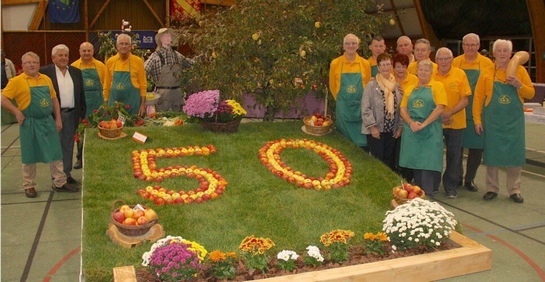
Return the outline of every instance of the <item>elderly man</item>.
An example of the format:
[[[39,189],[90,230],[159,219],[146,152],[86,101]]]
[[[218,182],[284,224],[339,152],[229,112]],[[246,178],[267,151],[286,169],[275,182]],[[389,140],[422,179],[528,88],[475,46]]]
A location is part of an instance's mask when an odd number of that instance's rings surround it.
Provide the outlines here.
[[[39,73],[40,59],[34,52],[27,52],[21,57],[23,73],[10,80],[2,92],[1,99],[2,107],[15,115],[20,128],[20,136],[23,182],[23,186],[26,197],[32,198],[37,197],[35,178],[36,172],[36,162],[49,163],[50,170],[53,184],[52,188],[58,192],[76,192],[80,190],[66,182],[67,178],[63,170],[61,144],[57,132],[61,131],[63,125],[59,103],[51,78]],[[13,105],[10,99],[15,99],[18,106]]]
[[[413,45],[411,39],[407,36],[400,36],[397,40],[397,44],[396,48],[398,53],[403,54],[409,57],[409,64],[413,62],[414,62],[415,59],[413,53]]]
[[[63,157],[63,170],[67,177],[68,183],[75,185],[79,183],[71,176],[73,164],[73,159],[74,137],[80,120],[85,118],[86,106],[85,93],[84,93],[82,73],[78,68],[68,66],[69,54],[69,49],[65,44],[60,44],[52,48],[52,62],[54,63],[41,68],[40,72],[46,75],[51,79],[59,101],[61,111],[62,129],[60,133],[60,138]]]
[[[85,118],[89,118],[90,115],[103,104],[104,100],[103,95],[103,86],[106,70],[105,64],[93,57],[94,53],[94,46],[89,42],[83,42],[80,46],[79,52],[80,58],[72,63],[71,66],[79,68],[81,70],[84,83],[85,98],[87,109],[85,114]],[[74,166],[74,169],[81,169],[83,165],[82,161],[83,139],[82,135],[77,141],[77,153],[76,158],[77,160]]]
[[[468,82],[466,74],[460,69],[452,66],[453,54],[450,49],[444,47],[438,49],[436,53],[436,61],[438,65],[438,70],[433,76],[436,81],[443,83],[447,96],[447,103],[442,114],[442,118],[443,136],[446,148],[446,165],[442,179],[447,197],[453,199],[457,197],[456,189],[461,175],[462,153],[461,146],[463,129],[466,127],[466,114],[465,109],[468,104],[468,98],[471,94],[471,89]]]
[[[146,61],[144,65],[147,75],[155,85],[155,92],[160,95],[156,105],[156,111],[172,111],[179,112],[184,103],[183,94],[181,89],[179,80],[182,69],[191,67],[194,62],[186,58],[178,52],[172,49],[171,44],[175,36],[171,28],[161,28],[155,37],[157,49]]]
[[[368,83],[371,76],[371,69],[368,61],[357,54],[360,43],[360,39],[355,34],[347,34],[343,40],[343,44],[344,54],[334,59],[330,64],[329,77],[329,84],[332,95],[336,101],[336,129],[358,146],[367,151],[367,144],[366,135],[362,134],[361,98],[366,84]]]
[[[417,74],[417,65],[419,61],[426,60],[430,60],[431,48],[431,46],[430,41],[424,38],[421,38],[416,41],[414,46],[414,56],[415,60],[411,63],[409,65],[407,69],[408,73],[415,75]],[[437,64],[432,62],[433,69],[433,73],[437,72]]]
[[[482,159],[483,149],[483,137],[475,134],[473,117],[472,113],[473,101],[475,94],[475,89],[478,79],[484,70],[493,68],[494,64],[489,58],[484,56],[479,53],[480,43],[480,39],[478,35],[473,33],[469,33],[462,38],[462,46],[464,53],[454,58],[452,65],[461,69],[466,73],[473,95],[469,96],[469,103],[466,109],[466,121],[467,127],[463,130],[462,139],[462,148],[468,148],[468,153],[464,180],[463,182],[460,174],[459,184],[463,184],[466,189],[473,192],[478,191],[478,186],[473,182]],[[461,172],[464,172],[461,167]]]
[[[523,109],[524,99],[531,99],[535,94],[535,89],[528,73],[523,66],[518,65],[514,74],[508,74],[506,70],[512,54],[512,41],[499,39],[494,42],[492,51],[495,59],[495,67],[481,75],[476,86],[473,108],[473,117],[475,124],[475,130],[478,135],[484,134],[484,141],[483,162],[487,165],[486,184],[487,192],[483,195],[483,199],[488,201],[497,197],[499,190],[498,176],[500,167],[505,168],[507,173],[507,189],[511,199],[516,203],[524,203],[521,194],[521,173],[522,167],[525,163],[525,121]]]
[[[381,54],[385,52],[386,48],[385,42],[382,36],[378,35],[374,36],[369,47],[371,51],[372,55],[368,60],[370,64],[371,68],[371,76],[374,77],[379,73],[379,70],[377,64],[377,57]]]
[[[132,48],[130,35],[125,34],[119,34],[116,43],[117,54],[109,58],[106,63],[106,74],[103,87],[103,95],[105,103],[109,105],[114,105],[115,101],[125,104],[128,108],[127,110],[129,114],[134,115],[144,116],[146,112],[145,104],[147,89],[147,82],[143,59],[131,53]]]

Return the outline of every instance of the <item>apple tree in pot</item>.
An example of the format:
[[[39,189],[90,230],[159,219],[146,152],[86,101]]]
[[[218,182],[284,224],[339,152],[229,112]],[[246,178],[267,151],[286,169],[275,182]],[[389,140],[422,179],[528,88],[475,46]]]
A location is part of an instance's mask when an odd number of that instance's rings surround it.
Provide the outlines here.
[[[312,91],[321,97],[325,97],[327,92],[329,65],[332,60],[342,54],[342,40],[347,33],[354,33],[363,40],[360,46],[360,55],[367,57],[369,53],[367,46],[373,34],[377,34],[389,18],[375,5],[375,1],[363,0],[324,1],[308,0],[240,0],[235,5],[213,14],[209,14],[181,25],[175,29],[179,36],[180,43],[187,45],[202,58],[190,71],[184,73],[186,82],[204,89],[219,89],[226,98],[241,100],[241,96],[246,93],[253,93],[257,102],[266,109],[264,120],[271,121],[277,112],[289,110],[302,97]]]

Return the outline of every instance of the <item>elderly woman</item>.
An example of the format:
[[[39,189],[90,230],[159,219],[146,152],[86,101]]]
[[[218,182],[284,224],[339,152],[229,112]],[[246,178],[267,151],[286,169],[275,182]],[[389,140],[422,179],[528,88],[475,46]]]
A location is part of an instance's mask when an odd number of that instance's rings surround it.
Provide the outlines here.
[[[402,128],[400,122],[399,107],[402,97],[402,92],[394,77],[391,73],[392,67],[391,56],[385,52],[377,56],[377,64],[379,72],[376,76],[374,80],[370,81],[365,88],[362,99],[362,121],[363,119],[362,133],[366,135],[369,151],[373,156],[381,161],[393,170],[395,169],[395,161],[394,157],[395,145],[395,139],[399,138]]]
[[[401,117],[405,122],[402,137],[399,166],[413,169],[415,184],[420,186],[430,197],[434,191],[438,189],[441,178],[441,174],[443,167],[443,137],[442,130],[441,115],[447,102],[447,97],[443,84],[439,82],[431,80],[433,69],[432,61],[426,60],[418,61],[417,74],[420,82],[414,87],[409,87],[407,91],[404,95],[401,104]]]
[[[522,167],[525,163],[525,121],[523,109],[523,99],[531,99],[535,94],[535,90],[528,74],[524,67],[518,65],[514,75],[507,75],[506,70],[512,54],[512,41],[497,39],[493,45],[493,53],[495,60],[495,67],[479,77],[476,87],[473,108],[473,116],[476,133],[480,135],[484,133],[484,156],[483,161],[487,168],[486,186],[487,192],[483,195],[483,200],[491,200],[498,196],[499,189],[498,172],[500,167],[505,167],[507,171],[507,188],[511,199],[517,203],[524,203],[521,194],[521,173]]]
[[[365,85],[369,80],[371,76],[371,70],[369,62],[365,59],[358,55],[357,51],[361,40],[353,34],[349,34],[345,36],[343,43],[344,54],[330,62],[329,81],[330,90],[336,102],[336,128],[358,146],[367,149],[367,143],[366,136],[361,133],[362,124],[361,111],[361,100]]]

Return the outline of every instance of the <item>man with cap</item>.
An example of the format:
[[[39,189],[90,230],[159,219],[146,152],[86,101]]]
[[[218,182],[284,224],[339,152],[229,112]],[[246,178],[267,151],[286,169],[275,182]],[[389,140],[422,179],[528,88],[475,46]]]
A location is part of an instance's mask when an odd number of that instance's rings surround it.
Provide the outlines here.
[[[184,102],[182,91],[180,87],[179,79],[182,69],[190,67],[195,61],[188,59],[178,52],[171,48],[171,44],[175,36],[173,30],[169,28],[160,28],[155,38],[157,48],[146,61],[144,65],[145,69],[147,75],[155,85],[155,92],[160,95],[156,105],[156,111],[172,111],[179,112]]]

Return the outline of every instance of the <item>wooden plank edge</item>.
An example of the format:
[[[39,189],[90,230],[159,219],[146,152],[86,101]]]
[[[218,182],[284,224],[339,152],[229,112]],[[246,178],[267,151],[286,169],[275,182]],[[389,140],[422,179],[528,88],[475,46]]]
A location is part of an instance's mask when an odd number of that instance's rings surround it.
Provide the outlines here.
[[[117,267],[113,269],[114,282],[136,282],[137,280],[134,266],[130,265],[132,266],[127,266]]]

